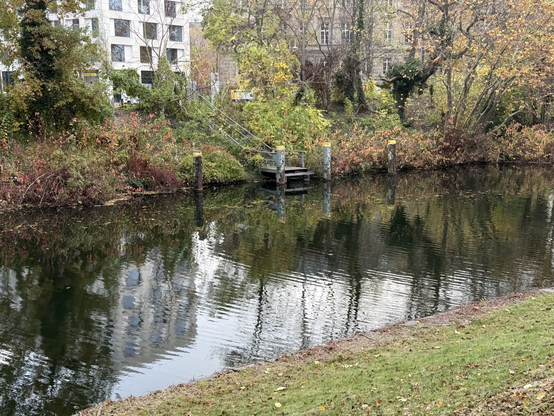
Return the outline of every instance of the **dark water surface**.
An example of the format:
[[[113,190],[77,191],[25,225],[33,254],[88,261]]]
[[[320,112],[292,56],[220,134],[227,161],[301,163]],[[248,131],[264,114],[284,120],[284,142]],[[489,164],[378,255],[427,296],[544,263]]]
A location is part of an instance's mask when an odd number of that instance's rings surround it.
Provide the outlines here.
[[[280,195],[255,185],[205,192],[202,201],[191,196],[169,196],[112,207],[2,214],[0,236],[0,415],[71,414],[87,405],[110,398],[137,395],[207,375],[223,368],[272,357],[396,321],[433,314],[465,302],[504,295],[510,292],[553,285],[554,171],[550,168],[486,168],[472,167],[444,172],[400,175],[396,181],[378,177],[334,183],[331,188],[318,184],[305,193]]]

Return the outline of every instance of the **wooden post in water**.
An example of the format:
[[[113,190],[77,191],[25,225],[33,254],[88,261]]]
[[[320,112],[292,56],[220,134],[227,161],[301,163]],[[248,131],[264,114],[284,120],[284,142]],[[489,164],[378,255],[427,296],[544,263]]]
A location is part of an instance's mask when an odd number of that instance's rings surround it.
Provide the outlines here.
[[[324,181],[329,181],[331,178],[331,143],[327,142],[323,144],[323,177]]]
[[[203,192],[203,185],[202,162],[202,153],[199,151],[195,151],[193,154],[193,188],[195,192]]]
[[[276,180],[277,184],[286,184],[285,167],[285,146],[276,146]]]
[[[396,140],[389,140],[388,143],[388,174],[391,175],[396,175]]]

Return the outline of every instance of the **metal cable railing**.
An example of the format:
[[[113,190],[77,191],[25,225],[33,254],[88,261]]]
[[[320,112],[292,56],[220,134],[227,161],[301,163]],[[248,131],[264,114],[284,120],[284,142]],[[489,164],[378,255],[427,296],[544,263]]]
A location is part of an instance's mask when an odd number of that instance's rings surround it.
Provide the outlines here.
[[[270,151],[274,151],[276,150],[245,128],[209,101],[204,96],[200,95],[200,96],[209,106],[212,109],[216,112],[218,118],[229,127],[233,129],[244,138],[252,142],[255,140],[261,144],[265,150]]]
[[[213,129],[218,131],[223,137],[228,139],[243,149],[252,152],[263,154],[267,157],[263,158],[268,165],[273,165],[276,160],[276,149],[266,143],[233,119],[213,104],[201,94],[197,95],[207,103],[213,114],[201,114],[204,118]],[[305,166],[305,157],[306,151],[300,150],[287,150],[287,153],[297,153],[300,157],[288,157],[286,161],[298,160],[303,169]],[[225,128],[228,128],[235,132],[247,143],[246,146],[230,134]],[[255,150],[261,144],[263,150]]]

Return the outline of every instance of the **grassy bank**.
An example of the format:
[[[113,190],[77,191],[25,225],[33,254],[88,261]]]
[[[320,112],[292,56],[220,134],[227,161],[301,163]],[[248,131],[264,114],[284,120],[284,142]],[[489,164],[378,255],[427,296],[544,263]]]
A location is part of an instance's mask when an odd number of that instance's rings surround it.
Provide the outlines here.
[[[554,408],[554,293],[528,293],[491,301],[474,303],[456,310],[404,324],[399,324],[280,358],[274,362],[251,366],[196,383],[179,385],[138,398],[132,397],[120,402],[106,402],[79,414],[84,415],[121,415],[125,414],[152,415],[300,415],[319,414],[342,415],[372,414],[379,415],[429,415],[472,414],[487,415],[552,414]]]

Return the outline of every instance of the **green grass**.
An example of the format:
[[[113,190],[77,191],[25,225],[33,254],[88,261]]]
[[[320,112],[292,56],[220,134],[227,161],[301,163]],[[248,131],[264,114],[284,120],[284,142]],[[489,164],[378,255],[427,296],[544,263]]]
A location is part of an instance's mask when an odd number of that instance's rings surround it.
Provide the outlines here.
[[[377,347],[365,337],[281,358],[276,362],[248,368],[194,384],[180,385],[139,398],[132,398],[122,402],[107,402],[85,414],[128,414],[151,415],[306,415],[350,415],[369,414],[380,415],[507,414],[552,414],[554,407],[554,295],[542,294],[499,310],[476,317],[467,325],[453,324],[442,326],[421,325],[417,328],[394,326]]]

